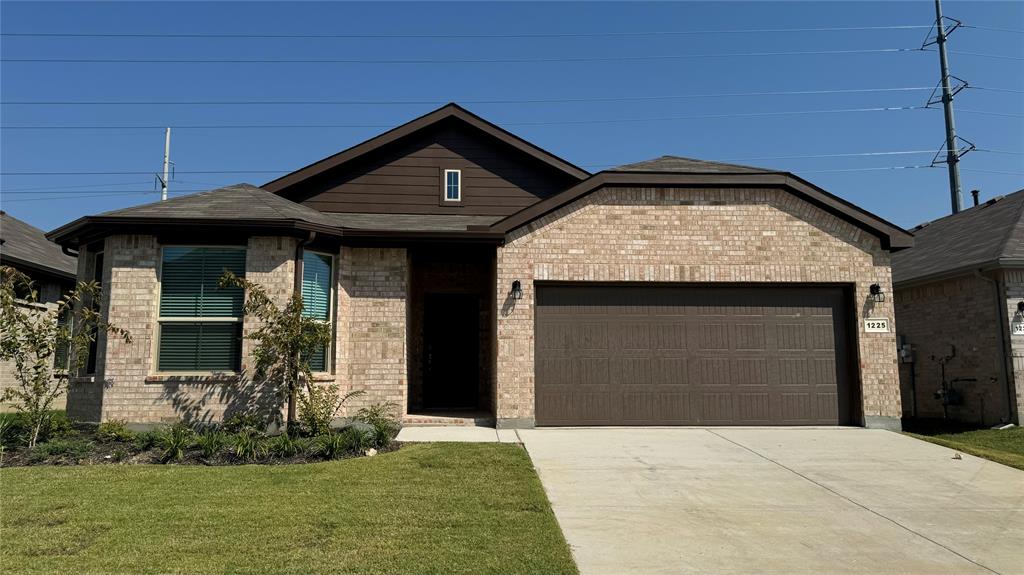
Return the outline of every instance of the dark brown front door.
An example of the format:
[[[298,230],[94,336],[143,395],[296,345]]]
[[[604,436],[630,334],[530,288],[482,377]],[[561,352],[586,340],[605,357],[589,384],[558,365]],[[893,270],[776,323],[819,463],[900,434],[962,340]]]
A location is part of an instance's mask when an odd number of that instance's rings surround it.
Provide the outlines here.
[[[461,294],[427,294],[425,301],[424,334],[424,403],[427,408],[474,409],[478,406],[479,353],[480,314],[478,296]]]
[[[548,286],[538,287],[536,317],[536,420],[539,425],[781,425],[842,424],[850,422],[849,343],[844,292],[840,287],[748,287]]]

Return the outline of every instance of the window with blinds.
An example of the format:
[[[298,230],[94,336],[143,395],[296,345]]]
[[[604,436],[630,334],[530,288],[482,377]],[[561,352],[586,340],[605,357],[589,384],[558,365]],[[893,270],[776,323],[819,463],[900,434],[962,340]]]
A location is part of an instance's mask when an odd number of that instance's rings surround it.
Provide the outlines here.
[[[218,288],[218,282],[225,270],[244,277],[246,252],[244,248],[224,247],[188,247],[168,246],[163,249],[160,290],[158,372],[206,372],[239,371],[241,359],[241,338],[244,294],[241,288]]]
[[[306,251],[303,256],[302,282],[303,314],[308,317],[330,324],[332,323],[333,265],[333,256],[316,252]],[[328,352],[330,345],[314,351],[309,360],[310,368],[313,372],[329,372]]]

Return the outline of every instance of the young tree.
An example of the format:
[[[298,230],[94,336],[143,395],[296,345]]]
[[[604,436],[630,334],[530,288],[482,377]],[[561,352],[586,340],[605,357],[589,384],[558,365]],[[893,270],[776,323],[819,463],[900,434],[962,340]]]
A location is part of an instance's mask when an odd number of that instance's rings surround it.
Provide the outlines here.
[[[25,415],[30,425],[28,447],[34,447],[51,416],[53,401],[65,392],[71,376],[85,366],[91,344],[101,331],[130,343],[131,338],[128,332],[105,321],[90,303],[100,298],[100,286],[94,282],[80,282],[52,307],[39,304],[38,295],[31,280],[24,274],[8,266],[0,267],[0,360],[14,362],[16,387],[8,388],[1,397],[3,401],[16,401],[15,407]],[[57,365],[56,357],[67,353],[68,361],[66,365]],[[72,322],[61,321],[66,317],[74,317]]]
[[[262,286],[226,270],[219,282],[220,288],[236,287],[245,289],[244,313],[258,318],[259,326],[245,337],[255,343],[251,352],[254,360],[253,373],[257,383],[275,385],[278,389],[279,395],[287,399],[287,432],[292,435],[295,431],[297,401],[302,401],[304,411],[314,423],[312,431],[320,432],[346,401],[359,392],[352,392],[343,396],[338,393],[337,386],[318,387],[313,384],[309,358],[330,343],[331,333],[329,326],[303,313],[304,308],[301,293],[294,293],[283,308],[276,305]],[[299,398],[301,381],[305,383],[305,395]]]

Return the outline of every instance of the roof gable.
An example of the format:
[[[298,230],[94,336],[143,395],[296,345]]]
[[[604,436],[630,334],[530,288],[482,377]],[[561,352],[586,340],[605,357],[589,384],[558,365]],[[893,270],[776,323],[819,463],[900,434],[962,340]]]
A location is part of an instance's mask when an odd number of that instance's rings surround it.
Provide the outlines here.
[[[450,103],[440,108],[368,140],[267,183],[262,186],[266,190],[276,193],[287,195],[290,188],[302,182],[320,175],[327,171],[336,169],[363,156],[446,120],[456,120],[487,136],[572,177],[577,181],[582,180],[589,176],[588,172],[524,140],[470,112],[454,103]]]
[[[74,278],[77,272],[77,259],[62,252],[59,245],[48,240],[43,231],[4,212],[0,212],[0,259],[4,264],[19,265],[30,267],[65,277]]]
[[[524,209],[488,227],[488,231],[508,233],[584,196],[606,186],[649,187],[764,187],[781,188],[822,209],[869,232],[879,238],[883,249],[894,251],[911,247],[914,243],[913,236],[905,230],[792,174],[785,172],[745,172],[737,169],[731,172],[698,173],[655,171],[602,171],[581,183],[555,196]],[[476,231],[483,228],[471,227]]]
[[[914,248],[892,256],[893,283],[903,283],[980,267],[1024,263],[1024,189],[1012,194],[992,199],[982,204],[919,226],[911,230],[915,236]]]

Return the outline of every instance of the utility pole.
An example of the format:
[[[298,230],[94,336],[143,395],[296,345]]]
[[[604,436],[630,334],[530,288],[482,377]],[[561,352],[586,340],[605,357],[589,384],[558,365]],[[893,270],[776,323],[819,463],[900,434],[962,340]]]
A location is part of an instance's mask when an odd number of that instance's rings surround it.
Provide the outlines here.
[[[948,168],[952,214],[958,213],[962,208],[961,187],[958,163],[959,155],[956,145],[956,138],[953,109],[953,94],[951,89],[946,44],[947,34],[944,27],[941,5],[941,0],[935,0],[936,22],[936,42],[940,60],[942,95],[946,134],[946,162]]]
[[[169,178],[170,154],[171,128],[167,127],[165,130],[165,144],[163,160],[163,174],[161,179],[160,177],[161,189],[161,201],[167,201]]]

